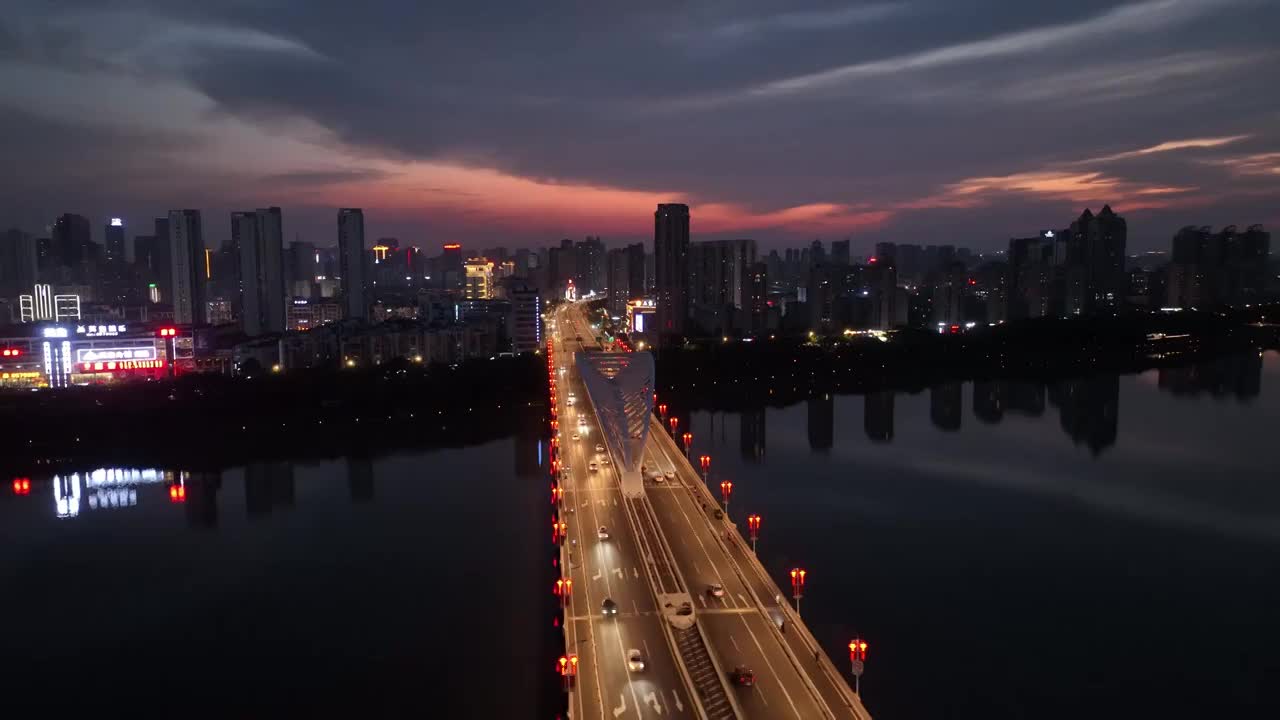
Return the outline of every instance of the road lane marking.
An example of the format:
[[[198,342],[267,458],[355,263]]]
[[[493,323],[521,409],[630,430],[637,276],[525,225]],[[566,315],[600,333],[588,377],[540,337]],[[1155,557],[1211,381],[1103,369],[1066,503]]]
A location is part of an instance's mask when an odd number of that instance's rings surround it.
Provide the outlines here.
[[[659,704],[656,692],[652,691],[644,695],[644,702],[651,704],[657,715],[663,714],[663,707]]]
[[[613,714],[615,718],[620,716],[627,711],[626,710],[625,694],[620,694],[620,698],[621,706],[613,708]]]
[[[640,576],[637,568],[633,566],[633,578],[637,580]]]
[[[750,605],[747,600],[743,595],[739,593],[738,597],[744,607]]]
[[[602,575],[602,571],[598,570],[596,574],[592,576],[592,580],[597,580],[601,579]]]
[[[621,568],[616,567],[611,570],[621,579],[625,579],[624,573]]]
[[[729,635],[730,642],[737,651],[741,654],[741,650],[736,642],[735,638],[731,635]]]
[[[683,713],[684,707],[680,699],[678,692],[674,690],[671,690],[670,693],[673,699],[677,712]]]
[[[706,599],[705,598],[702,594],[698,594],[698,598],[704,609],[705,608],[707,607]]]

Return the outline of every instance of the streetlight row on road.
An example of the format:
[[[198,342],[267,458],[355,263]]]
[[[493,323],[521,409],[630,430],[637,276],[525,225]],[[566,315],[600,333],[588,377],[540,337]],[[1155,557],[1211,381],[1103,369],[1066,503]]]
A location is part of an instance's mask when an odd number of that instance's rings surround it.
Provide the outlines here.
[[[854,639],[849,643],[851,667],[851,674],[854,679],[854,694],[860,696],[859,682],[865,666],[867,643],[859,637]],[[799,567],[794,567],[788,573],[792,586],[792,596],[795,603],[795,613],[800,616],[800,601],[804,594],[808,573],[806,569]],[[758,514],[751,514],[746,517],[752,553],[758,555],[757,549],[762,517]],[[667,423],[673,439],[677,438],[678,418],[674,416],[667,418],[668,406],[664,404],[657,404],[657,393],[654,394],[655,410]],[[720,481],[720,487],[724,513],[727,517],[734,484],[728,479]],[[712,459],[710,455],[703,454],[697,457],[705,485],[710,486],[709,473]],[[686,458],[692,460],[691,452],[692,432],[685,432],[682,436]]]

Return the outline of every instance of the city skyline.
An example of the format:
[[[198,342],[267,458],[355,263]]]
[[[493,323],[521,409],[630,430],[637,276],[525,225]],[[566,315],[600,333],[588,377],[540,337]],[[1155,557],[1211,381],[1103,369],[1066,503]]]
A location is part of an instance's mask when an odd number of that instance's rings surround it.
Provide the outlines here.
[[[1133,250],[1163,249],[1183,225],[1280,224],[1274,199],[1280,191],[1276,99],[1264,90],[1278,59],[1265,29],[1275,25],[1277,8],[1245,0],[1160,0],[1086,3],[1052,8],[990,1],[961,10],[924,0],[915,3],[736,5],[722,9],[614,9],[596,14],[508,8],[497,25],[491,13],[460,10],[451,15],[395,1],[359,8],[357,18],[292,2],[210,8],[192,4],[139,3],[126,10],[20,1],[0,28],[12,51],[0,62],[9,112],[0,124],[15,149],[0,224],[39,233],[64,211],[84,214],[98,243],[108,218],[123,217],[131,236],[171,208],[200,208],[205,218],[227,218],[234,210],[278,204],[290,215],[286,237],[332,246],[335,208],[364,207],[370,237],[399,236],[410,242],[542,246],[563,237],[602,235],[614,246],[649,238],[648,216],[659,202],[691,205],[693,239],[753,238],[766,249],[850,236],[864,253],[878,241],[963,244],[986,251],[1107,203],[1130,219]],[[465,81],[432,74],[432,67],[468,67]],[[225,240],[222,223],[205,223],[209,245]]]

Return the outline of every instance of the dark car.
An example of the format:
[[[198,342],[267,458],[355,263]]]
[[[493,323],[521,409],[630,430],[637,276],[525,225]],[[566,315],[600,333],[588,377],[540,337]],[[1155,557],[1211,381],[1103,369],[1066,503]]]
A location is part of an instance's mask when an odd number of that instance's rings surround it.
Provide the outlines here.
[[[735,685],[747,687],[753,686],[755,682],[755,675],[753,671],[745,667],[738,666],[734,668],[730,675],[732,681]]]
[[[602,604],[602,613],[605,617],[616,616],[618,612],[617,604],[611,598],[605,598]]]

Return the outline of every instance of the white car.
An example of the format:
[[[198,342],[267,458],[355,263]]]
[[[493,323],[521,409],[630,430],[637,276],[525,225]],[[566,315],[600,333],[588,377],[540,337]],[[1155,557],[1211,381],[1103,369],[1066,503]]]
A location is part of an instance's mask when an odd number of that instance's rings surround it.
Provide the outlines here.
[[[676,477],[674,471],[667,471],[664,475],[666,479],[670,480],[674,480]]]
[[[610,536],[608,530],[606,526],[600,526],[598,530],[598,539],[603,540],[608,540]]]
[[[601,444],[596,444],[595,449],[596,453],[604,453],[605,449],[603,445]]]
[[[710,596],[718,598],[724,597],[725,591],[724,586],[718,583],[713,583],[708,586],[707,591]]]
[[[599,468],[598,464],[595,462],[589,462],[589,471],[595,473],[593,472],[598,472]]]
[[[575,432],[571,436],[572,440],[577,441],[581,439],[581,438],[580,434]]]
[[[645,670],[646,664],[643,655],[639,649],[632,648],[627,651],[627,664],[629,672],[641,672]]]
[[[665,477],[660,473],[653,473],[651,476],[651,480],[656,483],[665,483]]]

